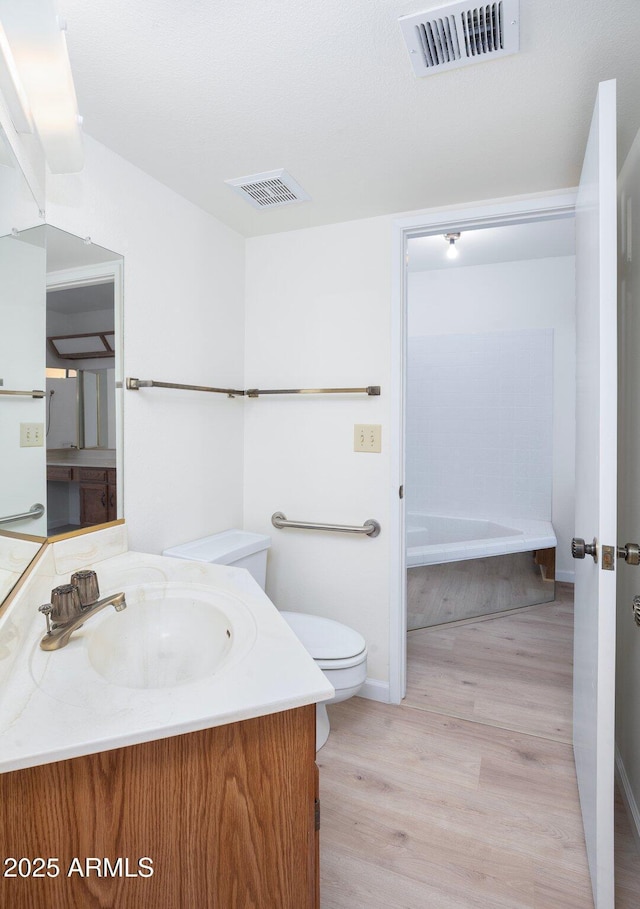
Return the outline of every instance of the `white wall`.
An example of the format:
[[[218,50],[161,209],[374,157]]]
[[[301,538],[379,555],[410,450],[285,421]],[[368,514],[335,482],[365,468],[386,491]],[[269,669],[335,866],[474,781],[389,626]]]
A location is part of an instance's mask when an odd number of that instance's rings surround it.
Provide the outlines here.
[[[0,165],[0,237],[10,234],[13,229],[21,231],[41,224],[38,207],[18,166],[12,167]],[[4,141],[0,136],[0,142]]]
[[[359,387],[377,383],[383,388],[381,397],[277,397],[245,401],[245,529],[271,534],[272,544],[269,562],[268,593],[279,608],[310,612],[342,621],[362,632],[369,645],[368,677],[384,682],[388,680],[390,453],[390,379],[391,219],[379,218],[250,239],[247,243],[246,316],[246,387]],[[273,529],[269,519],[277,510],[294,519],[358,525],[371,517],[381,522],[382,531],[378,539],[316,532]],[[353,428],[356,423],[382,423],[382,454],[353,452]]]
[[[124,256],[124,375],[200,385],[243,385],[243,351],[244,241],[239,235],[96,142],[85,137],[86,165],[82,174],[49,177],[47,189],[47,222],[82,237],[89,236],[98,244]],[[240,524],[242,517],[243,424],[242,400],[190,392],[153,389],[137,392],[124,391],[124,501],[131,548],[156,553],[171,545]]]
[[[537,330],[553,330],[553,475],[551,516],[558,540],[557,571],[559,580],[574,580],[570,546],[574,525],[575,389],[575,257],[565,256],[470,267],[415,272],[409,276],[409,331],[412,336],[452,335],[466,333]]]

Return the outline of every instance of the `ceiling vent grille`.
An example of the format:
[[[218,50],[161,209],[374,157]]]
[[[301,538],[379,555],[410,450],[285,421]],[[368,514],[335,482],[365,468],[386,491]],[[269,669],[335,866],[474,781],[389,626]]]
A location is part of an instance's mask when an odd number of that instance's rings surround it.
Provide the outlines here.
[[[225,181],[234,191],[238,193],[255,208],[259,209],[272,208],[299,202],[310,200],[310,197],[284,169],[232,179]]]
[[[479,5],[467,2],[450,4],[422,14],[402,17],[399,21],[416,75],[421,76],[515,53],[519,50],[519,0],[499,0]]]

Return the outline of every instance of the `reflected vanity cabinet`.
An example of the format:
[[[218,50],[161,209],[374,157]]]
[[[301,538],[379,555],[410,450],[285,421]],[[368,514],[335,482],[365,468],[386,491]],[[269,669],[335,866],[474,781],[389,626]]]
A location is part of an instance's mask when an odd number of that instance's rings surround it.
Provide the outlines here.
[[[108,522],[117,519],[117,500],[116,469],[100,467],[48,465],[47,470],[47,481],[77,483],[79,487],[80,519],[80,526],[85,527]]]

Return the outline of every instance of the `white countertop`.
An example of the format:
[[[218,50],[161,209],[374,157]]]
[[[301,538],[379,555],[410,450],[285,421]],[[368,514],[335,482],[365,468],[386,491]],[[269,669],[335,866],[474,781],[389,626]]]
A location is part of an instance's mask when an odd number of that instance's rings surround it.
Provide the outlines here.
[[[106,468],[116,468],[117,459],[115,449],[69,448],[61,449],[47,449],[47,466]]]
[[[0,773],[222,725],[329,699],[334,690],[265,594],[245,570],[127,551],[111,554],[126,547],[126,529],[122,525],[51,544],[39,561],[36,571],[0,620]],[[124,590],[134,591],[141,585],[166,585],[167,592],[190,585],[217,592],[238,643],[214,676],[166,688],[126,688],[106,681],[89,663],[88,647],[94,629],[116,613],[109,607],[89,619],[84,627],[73,634],[68,646],[49,653],[38,647],[46,626],[37,606],[48,601],[51,587],[68,582],[71,571],[91,566],[98,572],[101,597]],[[128,610],[136,609],[135,596]]]

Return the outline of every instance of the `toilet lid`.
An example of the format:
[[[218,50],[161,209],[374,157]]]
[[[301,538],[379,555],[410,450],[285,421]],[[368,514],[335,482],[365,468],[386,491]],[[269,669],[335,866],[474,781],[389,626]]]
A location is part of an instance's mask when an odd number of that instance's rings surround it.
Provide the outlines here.
[[[283,611],[281,615],[287,622],[303,645],[315,660],[342,660],[359,655],[366,649],[366,643],[363,637],[355,630],[336,621],[313,615]]]

